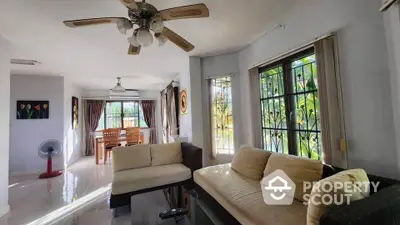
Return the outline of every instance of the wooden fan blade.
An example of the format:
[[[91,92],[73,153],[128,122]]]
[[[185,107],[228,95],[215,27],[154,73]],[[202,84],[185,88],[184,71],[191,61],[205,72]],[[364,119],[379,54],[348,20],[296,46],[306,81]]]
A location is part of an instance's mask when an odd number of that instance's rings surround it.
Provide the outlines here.
[[[129,20],[123,17],[103,17],[101,18],[92,18],[88,19],[72,20],[64,21],[64,23],[67,27],[71,27],[71,28],[87,26],[96,25],[113,23],[117,23],[125,20],[129,22]]]
[[[127,7],[127,8],[132,9],[138,9],[138,7],[137,3],[133,0],[121,0],[119,1]]]
[[[194,4],[196,5],[191,5],[178,7],[162,10],[159,13],[162,19],[166,21],[172,20],[185,19],[194,18],[198,18],[209,17],[209,11],[206,5],[204,4]]]
[[[192,51],[195,47],[195,46],[171,30],[165,27],[164,28],[163,32],[162,30],[162,35],[175,44],[179,47],[188,52]]]
[[[140,53],[141,47],[139,46],[140,47],[136,47],[132,45],[130,45],[128,50],[128,54],[131,55],[137,55]]]

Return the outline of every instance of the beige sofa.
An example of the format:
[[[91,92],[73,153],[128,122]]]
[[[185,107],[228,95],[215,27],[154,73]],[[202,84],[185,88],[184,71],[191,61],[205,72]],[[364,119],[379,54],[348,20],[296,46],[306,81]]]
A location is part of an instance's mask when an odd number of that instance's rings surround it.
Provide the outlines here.
[[[185,185],[186,188],[193,185],[192,172],[202,167],[202,150],[190,144],[177,142],[179,143],[165,144],[139,145],[124,147],[117,147],[112,149],[113,171],[113,177],[110,204],[110,208],[116,208],[120,206],[129,205],[131,196],[138,194],[152,191],[162,189],[167,187]]]
[[[201,169],[194,172],[194,180],[198,187],[196,190],[199,194],[201,199],[208,203],[211,209],[214,205],[219,205],[214,211],[218,212],[226,224],[264,225],[305,225],[307,216],[307,207],[300,199],[295,199],[292,205],[284,206],[274,206],[265,204],[263,199],[260,182],[262,178],[276,169],[281,169],[290,176],[296,177],[293,182],[298,183],[305,180],[313,181],[321,179],[323,175],[323,166],[321,162],[290,156],[272,153],[266,151],[254,149],[250,147],[242,147],[233,159],[232,163],[214,166]],[[223,211],[227,211],[233,218],[231,220],[227,217],[223,216]],[[207,196],[213,198],[208,202]],[[218,204],[213,203],[214,199]],[[206,195],[202,197],[202,193]]]

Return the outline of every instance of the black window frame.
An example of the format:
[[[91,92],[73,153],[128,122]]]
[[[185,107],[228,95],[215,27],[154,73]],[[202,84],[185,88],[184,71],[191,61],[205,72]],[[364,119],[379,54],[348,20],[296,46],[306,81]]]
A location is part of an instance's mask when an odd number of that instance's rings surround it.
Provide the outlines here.
[[[317,139],[319,134],[321,137],[321,130],[317,131],[312,130],[301,130],[297,129],[296,124],[296,115],[296,110],[295,96],[301,94],[306,94],[314,91],[295,92],[293,87],[292,66],[291,68],[292,63],[300,59],[313,55],[315,55],[315,51],[314,47],[312,47],[267,65],[259,68],[258,74],[260,93],[259,100],[260,98],[260,109],[261,121],[265,115],[264,116],[262,108],[263,101],[267,100],[274,98],[284,98],[285,108],[286,129],[278,128],[272,128],[264,127],[264,122],[262,121],[261,126],[261,134],[262,146],[265,150],[264,141],[265,143],[264,130],[274,130],[287,131],[287,135],[288,143],[287,147],[288,149],[288,154],[293,155],[301,156],[311,158],[311,155],[304,156],[300,151],[299,155],[298,144],[298,138],[296,132],[317,132]],[[282,67],[283,80],[283,84],[284,90],[283,95],[276,96],[268,98],[262,98],[261,89],[261,82],[260,75],[265,72],[278,67]],[[322,146],[320,149],[318,141],[317,142],[317,147],[319,156],[318,160],[322,160],[322,152],[323,154]],[[314,92],[318,92],[317,88]]]
[[[141,101],[137,100],[108,100],[107,99],[106,104],[108,103],[119,102],[121,105],[121,129],[125,129],[126,128],[124,124],[124,102],[137,103],[138,105],[137,116],[138,120],[138,124],[140,128],[144,129],[148,128],[147,125],[147,123],[145,127],[141,126],[140,119],[140,105]],[[107,124],[107,116],[106,118],[107,112],[107,107],[104,107],[103,116],[103,121],[104,129],[108,129]]]

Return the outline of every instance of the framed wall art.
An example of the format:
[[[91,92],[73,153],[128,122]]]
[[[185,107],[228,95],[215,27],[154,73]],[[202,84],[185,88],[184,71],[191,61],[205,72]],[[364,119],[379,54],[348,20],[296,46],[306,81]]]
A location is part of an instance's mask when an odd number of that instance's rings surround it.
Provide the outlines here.
[[[187,100],[187,90],[185,89],[181,91],[180,94],[179,103],[180,101],[180,110],[181,114],[186,114],[188,109]]]
[[[49,119],[49,110],[50,108],[49,101],[35,101],[23,100],[25,101],[19,100],[21,101],[17,101],[17,111],[16,113],[17,119]]]

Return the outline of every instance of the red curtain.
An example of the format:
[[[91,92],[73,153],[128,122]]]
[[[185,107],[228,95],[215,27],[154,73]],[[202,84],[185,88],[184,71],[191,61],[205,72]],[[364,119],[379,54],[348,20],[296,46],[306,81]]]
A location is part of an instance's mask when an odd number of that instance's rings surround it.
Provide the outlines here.
[[[156,131],[155,126],[156,125],[155,118],[155,101],[151,100],[144,100],[140,102],[143,110],[144,119],[147,125],[150,129],[150,135],[149,142],[150,144],[154,144],[157,143]]]
[[[85,106],[85,117],[86,139],[86,147],[85,154],[86,156],[90,156],[94,155],[95,143],[95,132],[98,126],[101,115],[105,106],[105,101],[99,100],[87,100]]]

